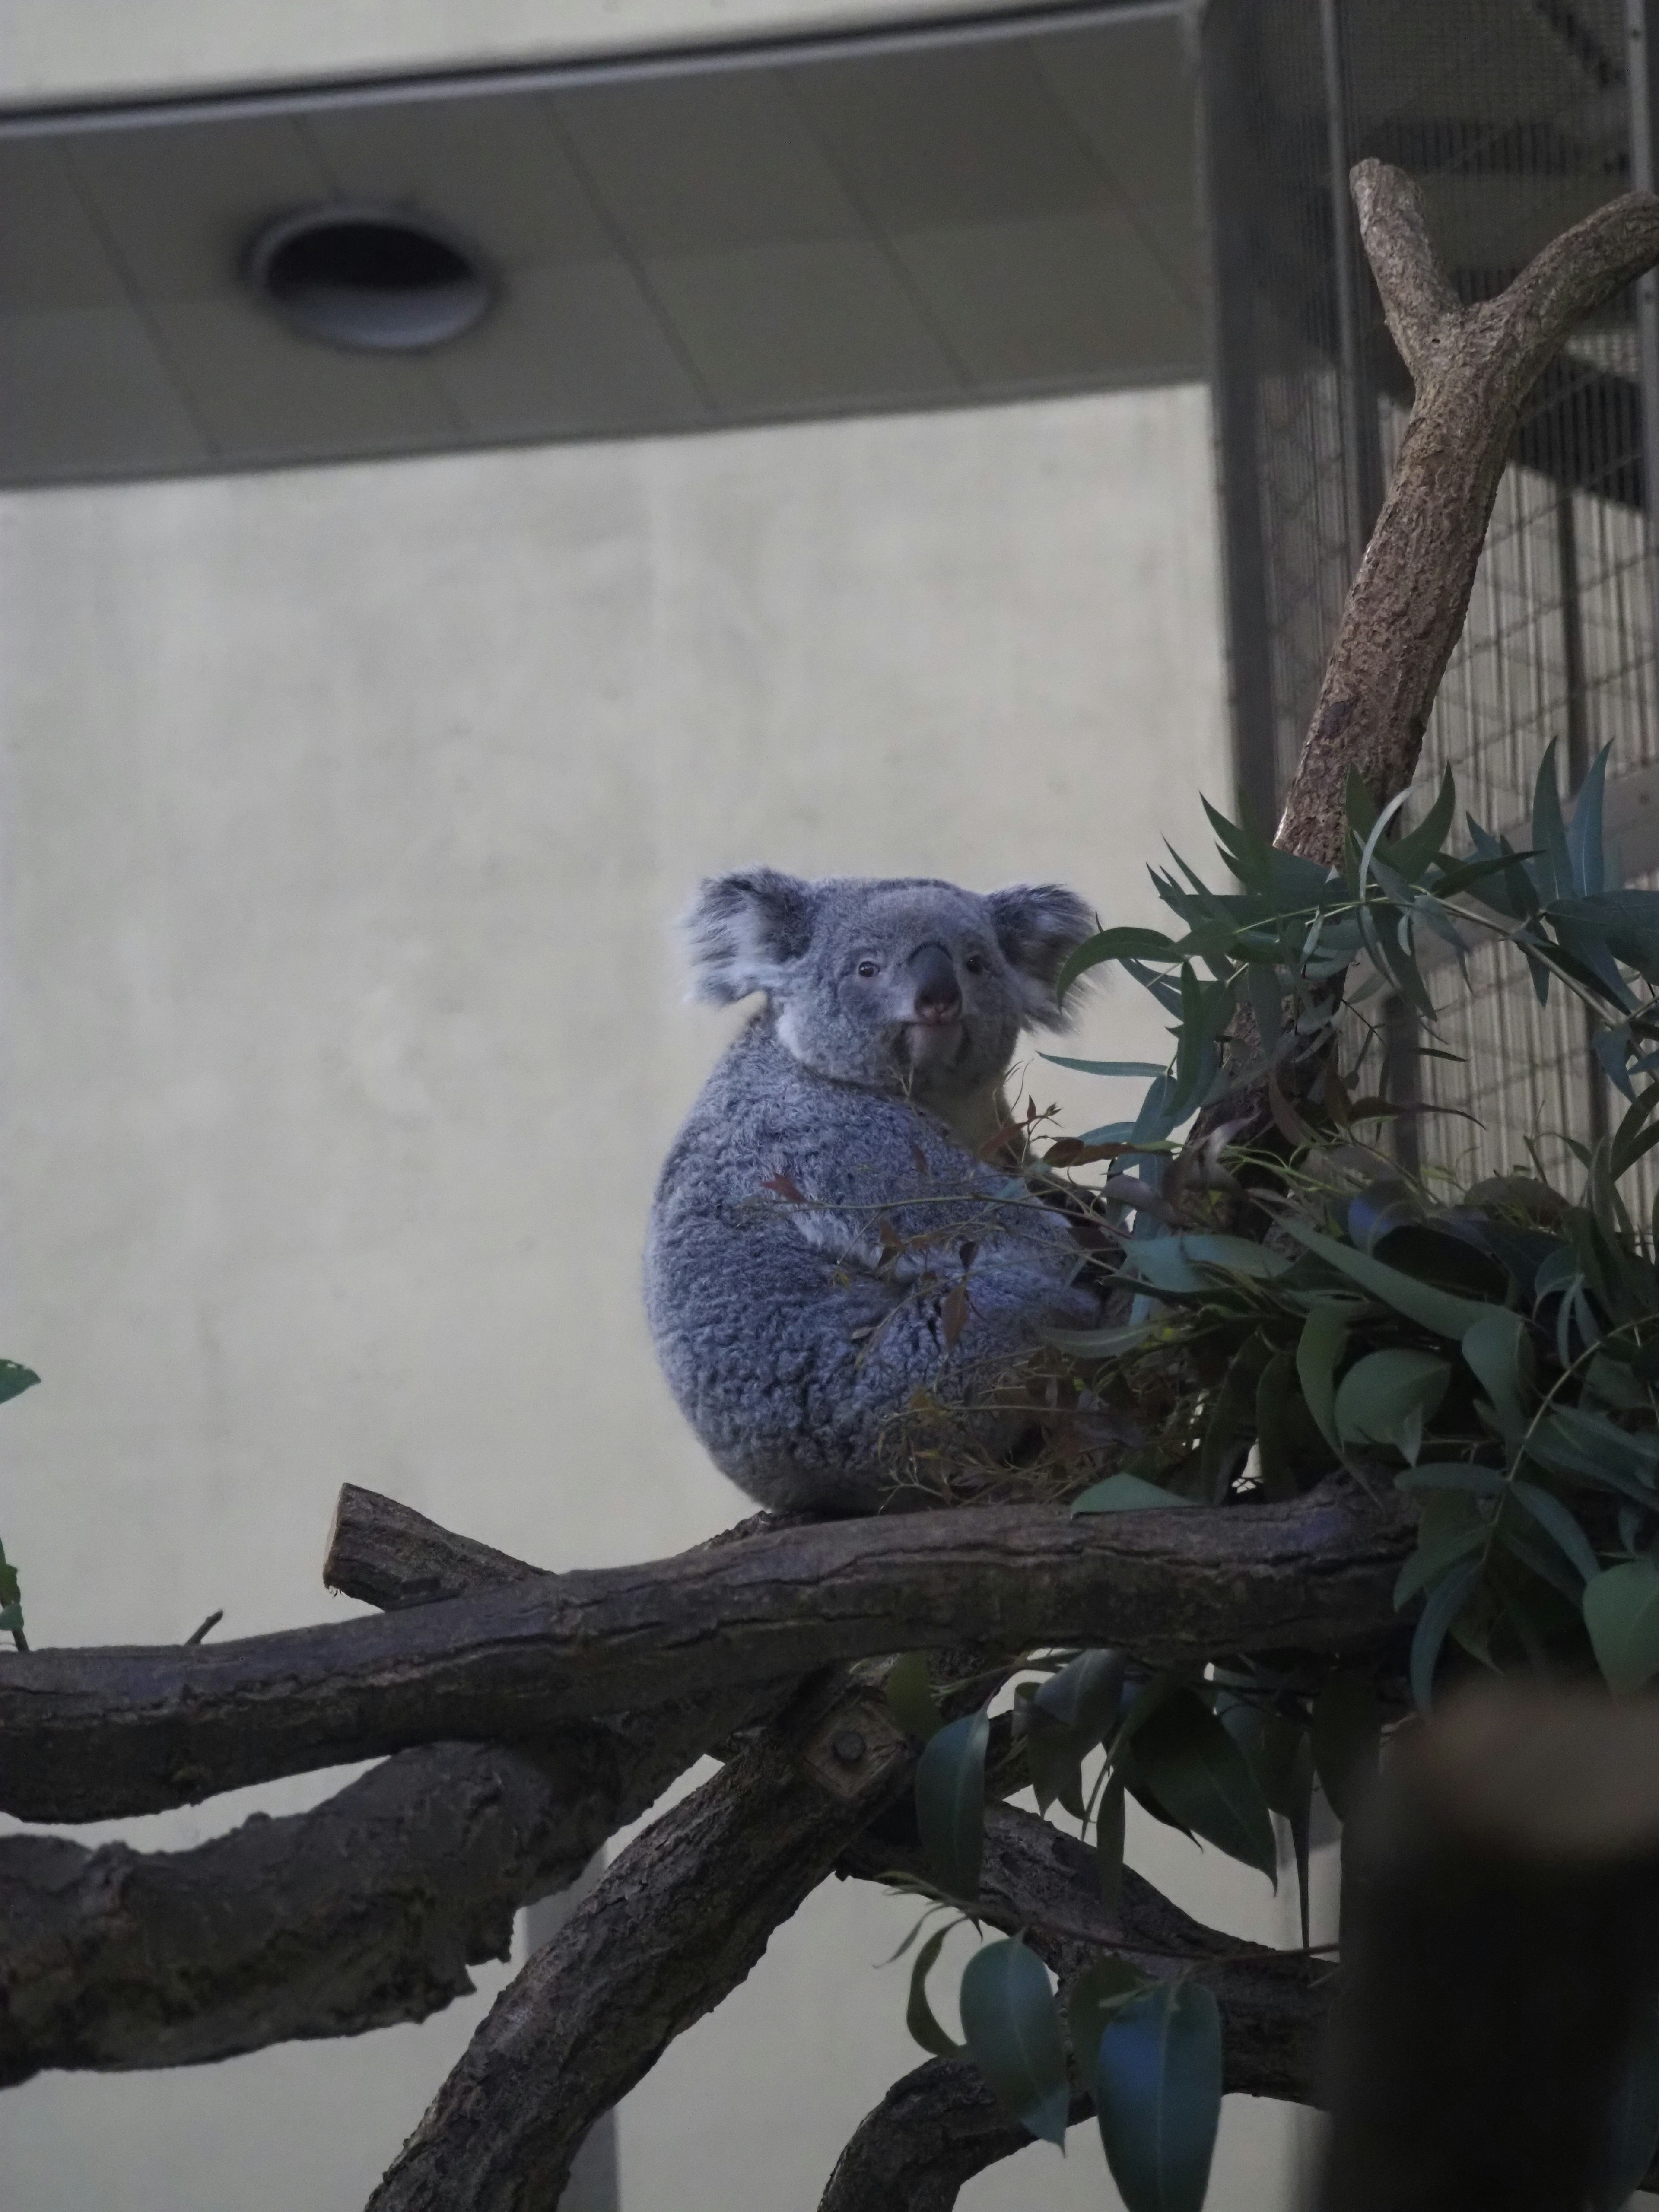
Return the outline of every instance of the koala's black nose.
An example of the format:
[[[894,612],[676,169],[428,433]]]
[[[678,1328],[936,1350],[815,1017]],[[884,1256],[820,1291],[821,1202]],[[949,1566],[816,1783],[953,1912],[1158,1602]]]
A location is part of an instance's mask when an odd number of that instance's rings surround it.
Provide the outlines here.
[[[958,1018],[963,1001],[952,960],[941,945],[927,943],[911,956],[908,964],[914,982],[915,1018],[919,1022],[944,1024]]]

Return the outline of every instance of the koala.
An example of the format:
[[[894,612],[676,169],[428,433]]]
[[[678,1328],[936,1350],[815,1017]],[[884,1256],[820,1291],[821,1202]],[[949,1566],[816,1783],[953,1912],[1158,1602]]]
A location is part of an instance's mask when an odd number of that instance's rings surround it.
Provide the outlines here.
[[[981,1156],[1004,1121],[1001,1084],[1021,1031],[1064,1026],[1054,986],[1063,959],[1096,926],[1085,902],[1059,885],[1018,885],[982,896],[934,878],[805,880],[761,868],[705,882],[686,921],[699,997],[728,1004],[760,994],[764,1004],[723,1055],[677,1137],[654,1191],[645,1265],[646,1305],[658,1356],[679,1405],[717,1465],[752,1498],[770,1508],[843,1515],[876,1511],[892,1497],[892,1428],[919,1394],[966,1410],[986,1448],[1000,1451],[1024,1423],[1006,1411],[975,1411],[975,1390],[1031,1352],[1045,1327],[1086,1328],[1100,1318],[1100,1296],[1079,1279],[1082,1255],[1061,1215],[1039,1201],[1010,1169]]]

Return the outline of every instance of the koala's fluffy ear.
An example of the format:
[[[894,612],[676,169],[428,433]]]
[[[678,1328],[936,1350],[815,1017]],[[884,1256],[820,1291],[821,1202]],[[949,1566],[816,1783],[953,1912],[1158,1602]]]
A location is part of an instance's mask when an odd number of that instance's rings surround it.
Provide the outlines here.
[[[1056,1002],[1054,986],[1063,960],[1098,927],[1092,909],[1073,892],[1057,884],[1013,885],[990,894],[987,902],[997,940],[1019,984],[1027,1023],[1036,1027],[1064,1028],[1070,1016]]]
[[[693,969],[695,997],[718,1003],[733,1003],[757,991],[776,990],[788,965],[804,954],[810,942],[815,901],[813,884],[770,869],[756,869],[704,881],[684,922]]]

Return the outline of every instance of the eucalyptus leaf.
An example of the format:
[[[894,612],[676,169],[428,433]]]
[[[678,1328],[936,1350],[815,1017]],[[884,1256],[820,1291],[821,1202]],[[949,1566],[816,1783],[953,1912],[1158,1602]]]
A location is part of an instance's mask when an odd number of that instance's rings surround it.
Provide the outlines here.
[[[935,1931],[922,1946],[913,1962],[906,2012],[906,2027],[913,2039],[933,2057],[947,2059],[960,2059],[966,2055],[967,2046],[951,2039],[938,2022],[927,1994],[927,1978],[937,1960],[943,1942],[957,1923],[949,1923]]]
[[[1260,1785],[1244,1753],[1205,1701],[1189,1688],[1169,1695],[1134,1731],[1133,1753],[1136,1768],[1161,1803],[1180,1825],[1273,1880],[1277,1877],[1278,1852],[1270,1814]]]
[[[1063,2143],[1069,2118],[1070,2091],[1065,2038],[1047,1969],[1018,1937],[995,1940],[982,1946],[967,1963],[959,1993],[959,2004],[969,2053],[1002,2106],[1036,2136],[1057,2144]]]
[[[1314,1767],[1326,1799],[1339,1819],[1346,1823],[1376,1774],[1382,1721],[1381,1710],[1372,1682],[1359,1674],[1346,1671],[1327,1678],[1311,1707],[1310,1738]]]
[[[1362,1288],[1433,1333],[1461,1340],[1471,1327],[1501,1308],[1441,1290],[1316,1231],[1291,1217],[1284,1224],[1289,1233]]]
[[[1451,1372],[1449,1364],[1428,1353],[1404,1349],[1388,1349],[1366,1354],[1347,1371],[1337,1390],[1334,1407],[1335,1426],[1343,1443],[1391,1443],[1412,1462],[1418,1457],[1425,1423],[1437,1410],[1445,1395]]]
[[[1131,1511],[1175,1507],[1190,1507],[1194,1502],[1129,1473],[1121,1471],[1089,1487],[1075,1499],[1071,1509],[1073,1516],[1112,1511]]]
[[[1151,1985],[1146,1975],[1115,1954],[1099,1958],[1069,1984],[1066,1999],[1066,2020],[1073,2051],[1083,2085],[1091,2099],[1097,2095],[1097,2067],[1101,2038],[1107,2026],[1128,2002],[1143,1994]]]
[[[985,1765],[989,1737],[989,1711],[984,1710],[946,1723],[927,1741],[918,1763],[915,1783],[915,1801],[921,1839],[928,1863],[945,1890],[954,1897],[969,1901],[977,1899],[983,1845]]]
[[[1296,1352],[1297,1370],[1305,1403],[1329,1445],[1340,1453],[1340,1446],[1334,1418],[1335,1371],[1342,1358],[1352,1319],[1352,1310],[1328,1302],[1316,1304],[1306,1316]]]
[[[1116,1720],[1122,1697],[1128,1655],[1120,1649],[1084,1650],[1037,1688],[1032,1703],[1037,1709],[1062,1728],[1097,1742]]]
[[[913,1651],[898,1657],[890,1668],[884,1686],[885,1702],[906,1735],[925,1743],[946,1725],[933,1690],[927,1655]]]
[[[1610,2102],[1605,2180],[1591,2198],[1590,2212],[1619,2212],[1645,2179],[1659,2148],[1659,2020],[1650,2005],[1621,2057]]]
[[[1097,2060],[1097,2112],[1109,2171],[1129,2212],[1200,2212],[1206,2192],[1220,2112],[1222,2088],[1222,2034],[1218,2009],[1211,1990],[1190,1978],[1163,1981],[1117,2011],[1102,2033]]]
[[[1109,1912],[1117,1911],[1121,1901],[1126,1838],[1126,1791],[1122,1778],[1114,1771],[1102,1791],[1096,1814],[1096,1855],[1101,1899]]]
[[[1441,1650],[1454,1621],[1479,1584],[1482,1570],[1480,1561],[1469,1561],[1452,1570],[1431,1592],[1414,1630],[1408,1665],[1409,1680],[1414,1701],[1421,1710],[1427,1710],[1431,1700],[1434,1676]]]
[[[1586,1583],[1583,1598],[1583,1614],[1596,1662],[1613,1692],[1623,1695],[1643,1687],[1659,1670],[1659,1566],[1647,1557],[1609,1567]]]

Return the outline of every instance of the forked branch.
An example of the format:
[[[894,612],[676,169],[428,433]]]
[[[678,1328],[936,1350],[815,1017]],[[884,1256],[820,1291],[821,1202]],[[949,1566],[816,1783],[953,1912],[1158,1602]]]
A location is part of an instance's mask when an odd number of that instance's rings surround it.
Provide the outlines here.
[[[1415,400],[1389,491],[1346,605],[1276,836],[1280,847],[1333,866],[1341,859],[1347,773],[1357,770],[1379,805],[1406,787],[1414,774],[1431,707],[1464,620],[1489,517],[1526,396],[1577,324],[1659,260],[1659,198],[1632,192],[1602,207],[1545,247],[1497,299],[1462,307],[1436,257],[1417,187],[1400,170],[1368,160],[1352,173],[1361,234],[1394,338],[1415,383]]]

